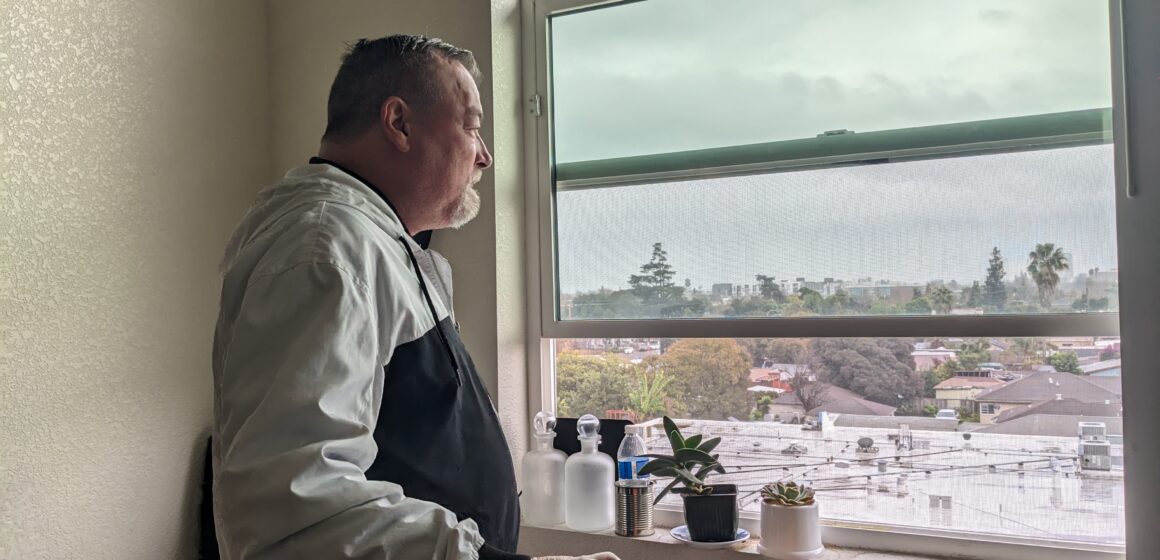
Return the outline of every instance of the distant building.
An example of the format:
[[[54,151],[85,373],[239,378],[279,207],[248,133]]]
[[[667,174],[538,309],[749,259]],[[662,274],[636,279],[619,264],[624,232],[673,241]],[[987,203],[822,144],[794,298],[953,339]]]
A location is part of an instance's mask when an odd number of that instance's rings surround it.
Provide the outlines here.
[[[941,382],[934,387],[935,397],[938,409],[954,409],[967,408],[974,409],[975,397],[980,393],[988,389],[1002,385],[1007,381],[991,376],[992,371],[965,371],[957,373],[952,377]]]
[[[1122,366],[1121,359],[1104,360],[1086,365],[1081,365],[1080,370],[1085,375],[1104,377],[1116,376],[1120,376],[1122,372]]]
[[[795,417],[800,418],[814,415],[818,412],[880,416],[893,416],[896,407],[870,401],[858,394],[840,387],[829,384],[823,403],[807,411],[803,409],[802,404],[795,393],[785,393],[779,396],[770,406],[769,413],[784,420]]]
[[[1059,372],[1014,372],[1024,374],[1023,377],[1002,385],[987,389],[975,395],[981,422],[985,424],[995,424],[999,416],[1009,410],[1023,408],[1045,401],[1060,399],[1071,399],[1092,403],[1121,403],[1121,390],[1118,385],[1119,377],[1088,377]]]
[[[733,285],[730,283],[714,283],[711,288],[711,294],[713,299],[719,300],[733,296]]]
[[[956,358],[957,351],[941,347],[937,349],[914,350],[911,355],[915,362],[916,370],[920,372],[933,369],[943,362]]]

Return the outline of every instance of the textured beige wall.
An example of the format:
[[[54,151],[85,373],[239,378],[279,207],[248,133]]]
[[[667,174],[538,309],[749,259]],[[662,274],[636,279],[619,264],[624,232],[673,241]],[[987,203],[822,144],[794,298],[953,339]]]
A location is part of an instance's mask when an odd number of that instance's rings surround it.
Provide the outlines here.
[[[0,195],[0,558],[166,559],[194,557],[196,478],[200,476],[201,440],[211,415],[210,344],[218,300],[216,264],[228,233],[269,171],[265,4],[257,0],[203,0],[188,2],[3,0],[0,48],[2,191]]]
[[[521,143],[519,16],[517,0],[476,1],[456,0],[341,0],[323,3],[312,0],[279,0],[270,4],[272,155],[272,173],[280,174],[314,156],[325,125],[326,98],[345,45],[359,38],[374,38],[396,33],[419,33],[439,37],[473,51],[484,75],[480,96],[487,112],[483,134],[495,156],[495,166],[479,185],[483,205],[479,217],[461,230],[438,232],[433,246],[449,258],[455,270],[455,306],[465,342],[487,387],[493,394],[517,462],[526,446],[528,417],[525,348],[526,304]]]

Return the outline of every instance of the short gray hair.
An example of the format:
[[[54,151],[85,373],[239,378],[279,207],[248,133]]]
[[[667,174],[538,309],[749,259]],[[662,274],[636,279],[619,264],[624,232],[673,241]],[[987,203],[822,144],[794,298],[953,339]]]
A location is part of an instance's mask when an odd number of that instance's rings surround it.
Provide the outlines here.
[[[472,53],[439,39],[416,35],[394,35],[372,40],[361,39],[348,47],[330,90],[327,109],[327,126],[322,140],[350,138],[366,130],[379,121],[382,103],[389,97],[397,96],[414,105],[421,105],[439,99],[442,93],[434,77],[435,62],[440,58],[460,62],[478,82],[480,73]]]

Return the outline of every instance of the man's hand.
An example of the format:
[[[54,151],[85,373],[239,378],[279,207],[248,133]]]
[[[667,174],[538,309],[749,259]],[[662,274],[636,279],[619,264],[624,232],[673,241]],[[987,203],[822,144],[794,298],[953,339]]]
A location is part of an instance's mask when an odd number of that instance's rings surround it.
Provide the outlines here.
[[[579,556],[569,556],[565,555],[551,556],[543,556],[534,558],[533,560],[620,560],[619,557],[608,551]]]

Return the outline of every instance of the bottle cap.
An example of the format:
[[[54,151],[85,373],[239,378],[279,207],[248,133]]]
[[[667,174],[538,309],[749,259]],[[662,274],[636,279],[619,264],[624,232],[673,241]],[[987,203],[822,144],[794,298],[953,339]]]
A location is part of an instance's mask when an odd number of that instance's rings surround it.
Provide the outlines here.
[[[579,418],[577,425],[578,434],[580,439],[599,439],[600,420],[595,415],[587,414]]]
[[[556,425],[556,418],[552,413],[545,411],[540,411],[534,418],[533,424],[535,435],[542,436],[555,436],[554,430]]]

